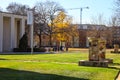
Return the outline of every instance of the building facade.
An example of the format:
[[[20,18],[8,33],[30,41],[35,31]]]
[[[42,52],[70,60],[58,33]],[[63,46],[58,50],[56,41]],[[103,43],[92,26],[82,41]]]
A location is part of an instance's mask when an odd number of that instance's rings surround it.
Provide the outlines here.
[[[120,27],[118,26],[113,26],[112,28],[111,26],[112,36],[112,45],[117,44],[120,46]]]
[[[86,47],[89,47],[88,37],[102,37],[105,38],[106,26],[105,25],[83,24],[78,26],[78,30],[79,30],[79,46],[77,46],[77,47],[86,48]],[[76,46],[75,46],[76,47]]]
[[[120,27],[118,26],[113,26],[109,27],[104,25],[100,25],[88,24],[83,24],[81,25],[78,26],[79,34],[78,38],[79,37],[78,43],[79,41],[79,46],[73,46],[75,47],[79,47],[84,48],[85,47],[89,47],[88,37],[97,37],[104,38],[106,41],[106,46],[109,48],[113,48],[113,47],[114,44],[118,44],[120,47]]]
[[[25,16],[12,14],[10,13],[0,12],[0,52],[8,52],[13,50],[13,48],[17,48],[19,43],[20,38],[22,37],[25,32],[25,29],[27,17]]]

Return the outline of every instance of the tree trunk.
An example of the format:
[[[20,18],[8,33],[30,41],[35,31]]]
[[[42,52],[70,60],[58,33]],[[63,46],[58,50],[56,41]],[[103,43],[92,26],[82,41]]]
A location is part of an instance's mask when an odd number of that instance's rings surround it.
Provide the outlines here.
[[[52,34],[50,32],[49,41],[49,45],[52,46]]]
[[[39,43],[39,47],[41,47],[42,39],[42,35],[40,30],[39,38],[40,42]]]
[[[74,36],[72,36],[72,47],[74,47]]]

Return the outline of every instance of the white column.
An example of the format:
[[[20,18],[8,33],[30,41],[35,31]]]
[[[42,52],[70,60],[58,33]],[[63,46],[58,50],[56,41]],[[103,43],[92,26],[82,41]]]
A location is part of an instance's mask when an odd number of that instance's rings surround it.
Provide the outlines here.
[[[21,21],[20,32],[20,38],[24,35],[25,31],[25,21],[24,16]]]
[[[15,20],[14,16],[11,16],[11,51],[14,47],[15,49]]]
[[[3,50],[3,16],[1,12],[0,14],[0,52],[4,51]]]

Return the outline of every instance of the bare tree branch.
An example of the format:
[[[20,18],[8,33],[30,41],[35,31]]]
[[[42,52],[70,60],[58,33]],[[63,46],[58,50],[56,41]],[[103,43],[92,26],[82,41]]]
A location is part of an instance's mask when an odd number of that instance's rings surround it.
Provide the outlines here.
[[[24,5],[13,2],[9,4],[7,8],[6,8],[8,12],[16,14],[26,15],[27,13],[27,11],[29,7],[28,5]]]

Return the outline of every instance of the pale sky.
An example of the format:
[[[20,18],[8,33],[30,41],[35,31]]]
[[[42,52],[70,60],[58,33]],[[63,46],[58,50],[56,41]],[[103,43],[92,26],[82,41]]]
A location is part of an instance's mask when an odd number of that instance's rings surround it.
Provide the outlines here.
[[[53,1],[57,2],[64,8],[65,8],[69,15],[73,16],[73,19],[75,23],[79,23],[80,21],[79,22],[80,18],[80,11],[79,9],[73,10],[68,10],[71,8],[76,8],[87,7],[88,5],[89,9],[83,9],[82,22],[85,23],[90,23],[90,22],[93,16],[94,17],[95,17],[99,15],[99,14],[103,14],[104,18],[107,20],[110,18],[113,13],[113,9],[114,3],[116,0],[50,0]],[[29,5],[31,7],[33,7],[37,2],[42,1],[46,1],[44,0],[0,0],[0,7],[3,8],[4,12],[6,8],[9,4],[9,3],[13,2]]]

